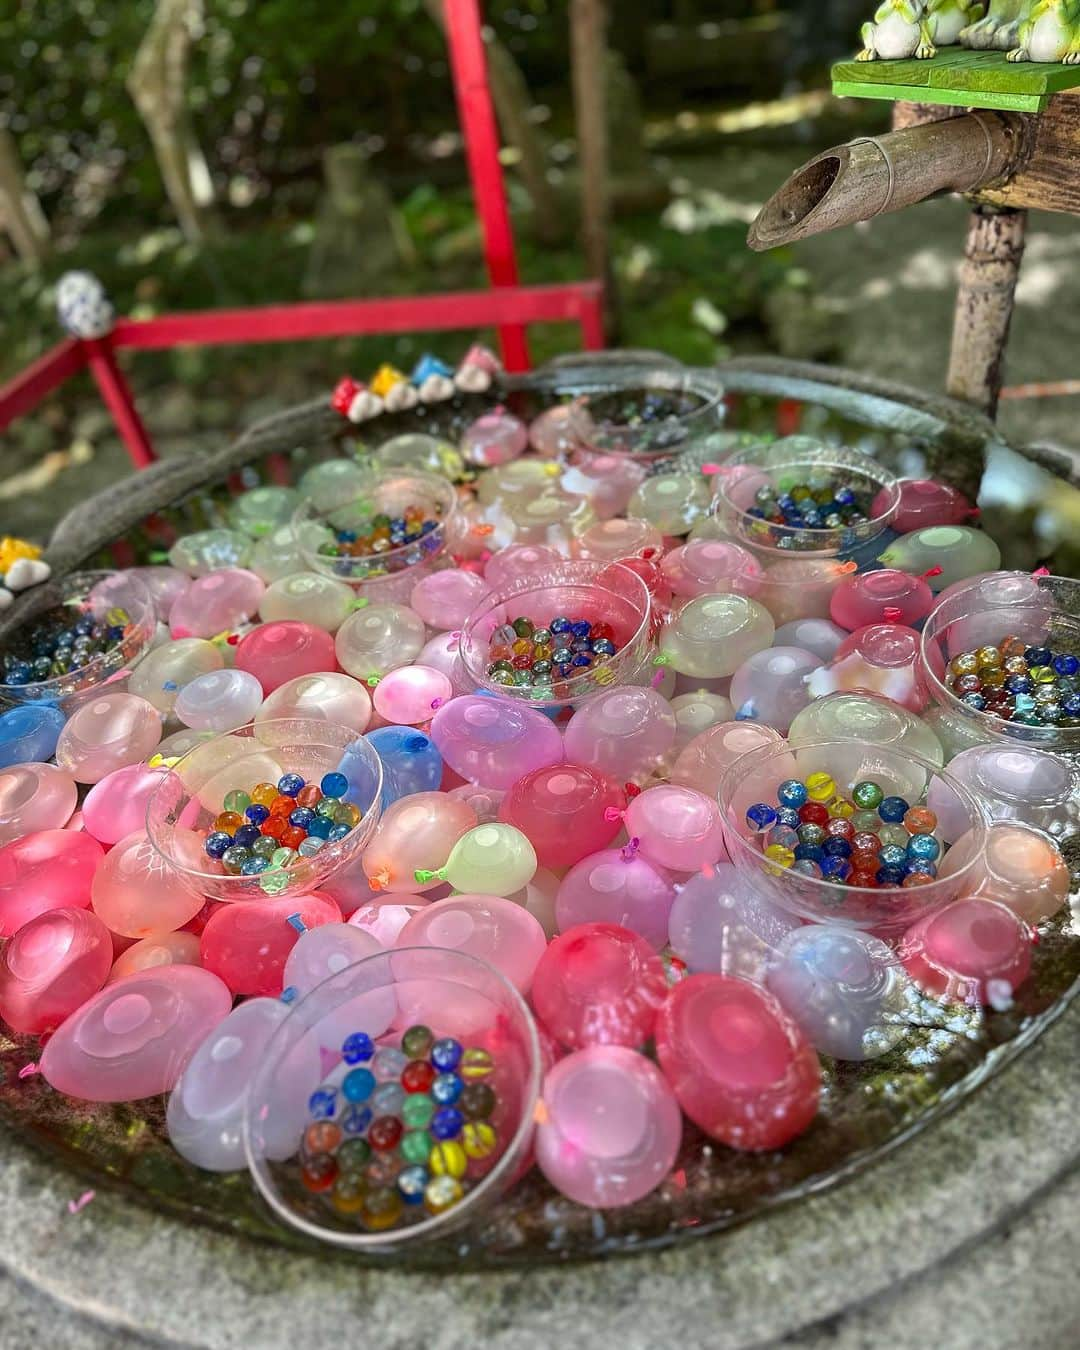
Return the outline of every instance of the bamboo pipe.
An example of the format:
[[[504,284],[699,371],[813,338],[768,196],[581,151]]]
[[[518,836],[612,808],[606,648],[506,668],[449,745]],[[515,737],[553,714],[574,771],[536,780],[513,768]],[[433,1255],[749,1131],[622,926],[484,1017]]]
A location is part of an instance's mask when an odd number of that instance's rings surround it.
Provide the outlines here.
[[[874,138],[861,138],[826,151],[796,171],[762,208],[749,230],[748,245],[756,251],[763,251],[909,206],[943,192],[971,192],[1009,176],[1024,154],[1024,118],[1017,114],[975,111],[886,133]]]

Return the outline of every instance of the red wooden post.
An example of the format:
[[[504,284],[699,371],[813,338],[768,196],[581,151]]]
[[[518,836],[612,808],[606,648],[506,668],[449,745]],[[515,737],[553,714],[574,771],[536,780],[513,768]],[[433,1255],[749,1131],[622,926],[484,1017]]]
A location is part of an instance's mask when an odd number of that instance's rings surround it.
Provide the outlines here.
[[[81,342],[75,338],[67,338],[21,371],[0,388],[0,432],[22,414],[36,406],[47,394],[85,367],[86,355]]]
[[[779,400],[776,411],[776,430],[780,436],[787,436],[797,434],[801,424],[803,408],[802,402],[795,399],[786,398]]]
[[[110,341],[106,338],[83,341],[89,367],[105,403],[112,415],[120,435],[136,468],[144,468],[157,460],[150,441],[137,411],[131,391],[117,363]]]
[[[499,140],[488,80],[478,0],[445,0],[446,27],[454,84],[477,211],[481,219],[489,277],[493,286],[517,286],[518,273],[513,236],[499,155]],[[531,365],[525,329],[518,325],[502,325],[498,331],[504,364],[509,371],[526,371]]]

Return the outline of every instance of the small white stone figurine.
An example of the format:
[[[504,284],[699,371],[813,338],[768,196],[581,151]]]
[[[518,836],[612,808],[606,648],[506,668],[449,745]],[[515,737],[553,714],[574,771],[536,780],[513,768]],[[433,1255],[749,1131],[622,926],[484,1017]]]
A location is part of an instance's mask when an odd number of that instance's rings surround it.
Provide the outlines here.
[[[56,300],[58,316],[62,326],[71,336],[83,339],[97,339],[105,337],[113,328],[115,315],[114,309],[101,282],[90,273],[83,271],[69,271],[62,275],[57,285]]]

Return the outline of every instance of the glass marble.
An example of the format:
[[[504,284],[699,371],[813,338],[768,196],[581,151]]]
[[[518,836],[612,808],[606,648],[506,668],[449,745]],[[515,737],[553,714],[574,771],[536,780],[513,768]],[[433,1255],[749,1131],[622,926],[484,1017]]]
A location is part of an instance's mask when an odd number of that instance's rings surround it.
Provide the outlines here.
[[[255,676],[267,697],[281,686],[302,676],[332,671],[336,666],[334,639],[324,631],[309,624],[290,621],[261,624],[245,636],[235,648],[235,666]]]
[[[730,696],[737,718],[762,722],[785,734],[793,719],[810,700],[807,678],[824,663],[810,651],[774,645],[749,657],[732,675]]]
[[[604,1209],[630,1204],[651,1192],[667,1177],[674,1163],[683,1134],[678,1104],[663,1076],[648,1059],[621,1046],[599,1045],[573,1052],[557,1063],[545,1077],[542,1092],[545,1110],[535,1132],[536,1162],[553,1187],[579,1204]]]
[[[941,592],[949,586],[981,573],[995,571],[1001,567],[1001,555],[998,546],[985,532],[961,525],[937,525],[914,530],[893,541],[878,557],[878,561],[891,568],[897,568],[916,575],[923,575],[931,569],[940,568],[940,573],[926,577],[932,591]]]
[[[413,663],[426,640],[424,620],[419,613],[402,605],[378,603],[359,610],[350,616],[338,630],[333,644],[338,664],[349,674],[361,680],[376,680],[395,668]]]
[[[169,627],[173,638],[211,638],[223,632],[230,632],[242,626],[257,612],[265,590],[263,581],[254,573],[242,568],[228,568],[198,577],[176,598],[169,612]]]
[[[425,907],[412,917],[398,936],[396,947],[433,947],[450,949],[480,958],[496,969],[523,994],[529,992],[537,965],[547,945],[543,930],[537,920],[522,907],[498,896],[466,893],[439,900]]]
[[[0,848],[0,938],[10,938],[25,924],[45,913],[60,909],[85,909],[89,906],[92,878],[105,855],[100,843],[86,830],[46,829],[25,835]]]
[[[24,763],[0,771],[0,845],[7,844],[23,836],[40,831],[62,828],[71,817],[77,805],[78,791],[73,776],[61,768],[45,763]]]
[[[575,711],[566,727],[564,739],[566,758],[573,763],[591,766],[620,784],[631,780],[644,781],[670,753],[675,741],[676,719],[667,700],[651,688],[625,686],[607,690],[586,701]]]
[[[674,886],[666,873],[632,850],[609,849],[592,854],[572,867],[562,880],[556,898],[556,920],[559,931],[563,933],[581,923],[616,923],[640,935],[658,951],[666,944],[668,932],[668,919],[675,895]]]
[[[229,990],[215,974],[191,965],[175,965],[139,972],[99,991],[62,1024],[45,1045],[40,1061],[41,1075],[54,1089],[78,1100],[128,1102],[171,1091],[197,1048],[230,1011],[232,1000]]]
[[[689,601],[678,613],[663,634],[661,654],[676,671],[689,675],[710,678],[732,675],[747,658],[771,646],[775,631],[773,618],[764,607],[749,597],[738,594],[702,596]]]
[[[371,696],[366,686],[348,674],[327,671],[298,677],[281,685],[265,698],[255,715],[255,721],[294,717],[325,720],[361,733],[366,730],[371,720],[372,704]]]
[[[71,716],[60,735],[56,750],[56,764],[80,783],[94,784],[116,769],[146,760],[160,742],[162,722],[159,711],[145,700],[131,693],[103,693],[80,705]]]
[[[0,1016],[14,1032],[40,1034],[54,1031],[58,1026],[104,986],[113,958],[113,944],[107,928],[95,914],[81,908],[59,908],[40,913],[21,926],[0,952]]]
[[[693,871],[727,859],[719,811],[714,799],[695,789],[673,784],[661,784],[646,789],[631,800],[625,814],[625,826],[631,837],[637,839],[641,856],[656,865],[675,871]]]
[[[534,1012],[558,1043],[572,1050],[600,1044],[638,1047],[651,1037],[657,1012],[667,993],[667,981],[662,962],[646,939],[626,928],[612,923],[585,923],[574,926],[552,941],[543,953],[534,973],[531,996]]]
[[[1027,926],[1011,909],[993,900],[982,897],[959,899],[922,919],[905,933],[897,951],[910,977],[925,991],[950,1002],[1006,1007],[1030,971],[1031,941]]]
[[[181,1156],[206,1171],[225,1172],[242,1169],[245,1165],[242,1131],[243,1104],[250,1081],[273,1036],[289,1012],[289,1005],[278,999],[252,998],[239,1005],[214,1027],[189,1060],[169,1099],[166,1114],[166,1126],[170,1142]],[[289,1157],[304,1114],[294,1099],[291,1108],[282,1081],[279,1102],[271,1126],[277,1135],[271,1156]],[[301,1063],[288,1065],[282,1078],[301,1076],[301,1090],[304,1084]]]
[[[608,776],[595,768],[585,765],[564,763],[542,767],[520,777],[503,797],[498,809],[499,819],[522,830],[534,847],[539,866],[564,869],[611,843],[621,827],[620,815],[626,804],[626,793]]]
[[[349,586],[330,577],[309,571],[298,571],[275,581],[267,588],[259,604],[259,615],[264,622],[294,620],[306,622],[331,634],[335,634],[354,609],[355,594]]]
[[[884,1014],[900,1012],[901,980],[892,950],[884,942],[867,933],[826,925],[808,925],[789,932],[781,941],[768,969],[767,988],[798,1023],[816,1050],[840,1060],[865,1060],[887,1052],[903,1037],[904,1027],[898,1016],[888,1023]]]
[[[818,1059],[801,1029],[771,994],[751,983],[718,974],[693,974],[679,983],[670,992],[658,1018],[655,1038],[660,1065],[684,1112],[708,1135],[737,1150],[765,1151],[783,1147],[809,1126],[818,1110],[821,1074]]]
[[[562,735],[542,713],[518,703],[480,696],[464,696],[450,701],[437,710],[431,722],[430,734],[446,764],[463,778],[485,787],[506,790],[525,774],[535,769],[561,762],[564,756]],[[573,755],[576,762],[588,762]]]
[[[255,677],[246,671],[234,668],[208,672],[189,682],[179,693],[173,711],[178,720],[195,730],[222,732],[237,728],[251,721],[264,702],[263,688]]]

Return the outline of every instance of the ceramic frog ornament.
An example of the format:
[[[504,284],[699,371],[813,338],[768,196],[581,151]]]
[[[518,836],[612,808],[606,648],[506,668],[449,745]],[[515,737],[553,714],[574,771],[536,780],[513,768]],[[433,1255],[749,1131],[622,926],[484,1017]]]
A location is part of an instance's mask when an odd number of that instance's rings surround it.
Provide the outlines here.
[[[937,47],[956,44],[962,31],[983,13],[982,3],[971,4],[963,0],[883,0],[872,21],[862,26],[861,35],[864,45],[856,59],[863,61],[905,59],[909,58],[930,59],[936,54]]]
[[[1036,0],[1026,18],[1019,26],[1017,46],[1008,52],[1007,60],[1011,62],[1029,61],[1044,63],[1080,64],[1080,0]]]
[[[1018,42],[1020,25],[1025,20],[1033,5],[1034,0],[990,0],[988,11],[984,17],[964,28],[960,34],[960,44],[972,50],[999,50],[1009,52]]]

